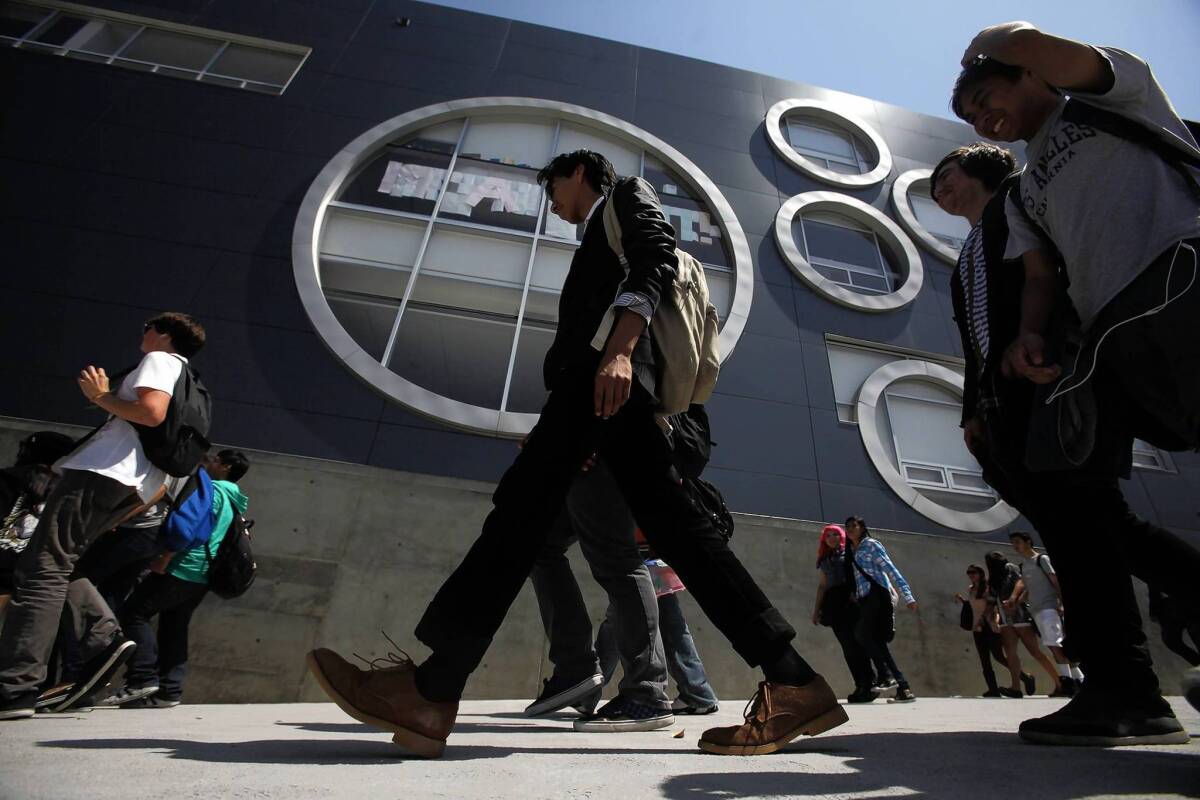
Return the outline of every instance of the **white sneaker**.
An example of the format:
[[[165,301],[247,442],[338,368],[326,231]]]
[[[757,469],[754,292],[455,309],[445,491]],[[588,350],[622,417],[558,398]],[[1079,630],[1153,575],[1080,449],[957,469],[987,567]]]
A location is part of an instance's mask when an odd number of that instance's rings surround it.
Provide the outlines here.
[[[146,698],[158,692],[159,688],[158,684],[152,684],[139,687],[132,687],[124,686],[112,695],[100,701],[97,706],[121,706],[134,701]]]

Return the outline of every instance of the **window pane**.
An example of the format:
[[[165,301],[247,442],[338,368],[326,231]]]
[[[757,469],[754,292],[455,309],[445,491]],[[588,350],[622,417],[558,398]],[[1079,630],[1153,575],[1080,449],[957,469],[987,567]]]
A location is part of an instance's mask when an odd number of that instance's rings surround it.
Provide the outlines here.
[[[62,46],[87,24],[87,20],[81,17],[65,15],[59,15],[51,25],[36,36],[33,40],[45,44],[57,46]]]
[[[907,479],[911,481],[917,481],[941,485],[945,485],[945,479],[941,470],[928,467],[906,464],[905,471]]]
[[[816,271],[825,277],[841,285],[848,287],[852,286],[849,270],[817,263],[812,265]]]
[[[544,243],[539,245],[534,261],[526,304],[525,316],[527,320],[538,320],[549,323],[557,323],[560,293],[575,251],[563,248],[548,246]]]
[[[863,268],[881,275],[883,271],[874,234],[806,218],[802,222],[810,260],[817,259],[825,259]]]
[[[125,58],[193,70],[200,70],[208,63],[221,45],[219,41],[171,31],[148,29],[142,33],[121,56]]]
[[[538,413],[544,404],[547,394],[544,387],[543,366],[545,355],[553,341],[555,332],[553,327],[526,322],[522,327],[517,346],[517,351],[506,410],[521,413]]]
[[[92,20],[72,38],[66,45],[75,49],[105,55],[111,55],[118,51],[139,30],[137,26],[118,23],[107,20]]]
[[[858,393],[862,385],[875,370],[884,365],[902,359],[896,355],[831,344],[827,348],[836,402],[851,405],[857,402]]]
[[[287,83],[300,62],[302,56],[276,51],[269,51],[240,44],[230,43],[209,71],[220,75],[282,85]]]
[[[540,169],[550,160],[555,128],[552,122],[531,122],[527,120],[498,118],[478,118],[470,121],[460,157],[472,160],[528,167],[535,171]]]
[[[529,169],[471,161],[460,156],[447,188],[439,214],[441,218],[456,219],[534,233],[543,194],[535,179],[536,172]]]
[[[612,164],[617,176],[635,176],[639,174],[641,163],[641,150],[624,143],[620,143],[613,139],[605,137],[591,130],[563,122],[560,129],[558,144],[556,148],[558,153],[568,153],[580,149],[587,149],[603,154]]]
[[[727,318],[731,307],[734,287],[735,275],[726,272],[706,269],[705,274],[706,281],[709,291],[710,302],[715,306],[720,320]]]
[[[956,488],[975,491],[986,492],[991,492],[992,490],[984,480],[981,474],[963,472],[959,471],[951,471],[950,476],[953,484]]]
[[[645,179],[654,187],[660,198],[665,216],[675,229],[677,245],[703,263],[719,266],[728,266],[731,262],[725,248],[725,241],[721,230],[706,203],[677,176],[656,159],[647,155],[645,162]]]
[[[951,395],[944,393],[947,403],[937,403],[900,396],[889,390],[886,394],[887,409],[898,450],[897,456],[903,461],[915,461],[959,468],[971,472],[980,472],[981,468],[965,447],[959,426],[962,405]],[[898,391],[905,384],[901,383],[893,386]]]
[[[321,243],[321,254],[389,265],[408,267],[413,266],[425,228],[425,223],[352,212],[340,209],[330,209]]]
[[[432,213],[449,168],[451,156],[409,146],[387,148],[361,171],[344,191],[339,199],[345,202],[374,206],[428,216]]]
[[[550,211],[549,202],[545,206],[541,234],[568,241],[579,242],[585,226],[571,224],[565,221]]]
[[[868,275],[857,272],[850,272],[850,282],[853,288],[868,292],[885,293],[892,291],[892,288],[885,277],[873,275]]]
[[[515,242],[441,228],[434,231],[421,264],[418,278],[412,294],[412,301],[454,309],[465,309],[502,315],[516,319],[519,307],[532,242]]]
[[[857,159],[849,134],[825,128],[805,121],[789,120],[787,124],[790,141],[795,148],[813,150],[819,153],[836,156],[846,161],[856,163]]]
[[[855,175],[861,174],[862,171],[857,164],[853,165],[849,164],[833,159],[826,159],[825,166],[829,169],[840,174]]]
[[[335,316],[350,335],[364,350],[377,360],[381,360],[399,307],[398,303],[385,301],[374,298],[366,298],[333,293],[327,295],[327,299]]]
[[[401,322],[389,367],[394,372],[420,386],[445,397],[485,408],[499,409],[515,328],[515,321],[480,315],[469,315],[410,303]]]
[[[910,190],[909,197],[909,202],[919,222],[929,232],[940,238],[945,237],[960,243],[955,247],[961,247],[962,242],[970,231],[970,225],[964,218],[946,213],[926,194]]]
[[[19,38],[23,37],[51,13],[48,9],[28,6],[13,2],[0,3],[0,36]]]

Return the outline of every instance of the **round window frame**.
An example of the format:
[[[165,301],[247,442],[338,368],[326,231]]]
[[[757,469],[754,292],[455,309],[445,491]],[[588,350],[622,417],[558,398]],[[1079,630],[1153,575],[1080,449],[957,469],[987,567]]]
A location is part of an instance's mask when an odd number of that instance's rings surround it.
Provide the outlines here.
[[[688,180],[714,214],[725,235],[733,261],[734,281],[732,304],[718,340],[722,363],[732,352],[745,327],[753,298],[753,265],[749,243],[733,208],[711,179],[677,149],[635,125],[608,114],[577,105],[542,99],[503,96],[460,99],[426,106],[404,113],[371,127],[335,154],[312,182],[300,206],[292,236],[293,274],[302,305],[321,342],[356,376],[384,396],[419,415],[468,432],[517,439],[530,431],[540,415],[481,407],[446,397],[416,384],[387,368],[364,350],[336,318],[321,288],[319,246],[329,205],[354,171],[398,138],[422,129],[459,118],[497,116],[559,120],[599,129],[601,133],[626,142],[655,157]]]
[[[846,307],[872,313],[894,311],[913,302],[923,286],[924,268],[919,252],[905,232],[880,210],[857,199],[836,192],[814,191],[793,196],[782,205],[777,213],[774,228],[776,243],[787,264],[799,278],[820,294]],[[843,215],[868,227],[881,238],[894,256],[900,255],[907,263],[907,273],[903,284],[891,293],[878,295],[863,294],[839,285],[818,272],[799,249],[792,232],[793,220],[804,211],[829,211]]]
[[[893,158],[885,140],[870,124],[858,117],[838,110],[831,104],[816,100],[791,98],[779,101],[768,110],[765,119],[765,127],[768,139],[775,151],[791,165],[807,175],[822,182],[842,188],[861,189],[879,184],[887,178],[893,168]],[[865,140],[876,153],[878,161],[873,170],[856,175],[843,174],[819,165],[796,150],[783,134],[782,123],[790,116],[806,116],[831,123],[853,135]]]
[[[909,191],[916,185],[923,181],[928,182],[932,174],[932,169],[923,168],[909,170],[898,176],[892,187],[891,200],[901,226],[928,250],[944,262],[952,266],[957,264],[959,253],[938,239],[921,224],[909,201]]]
[[[966,533],[988,533],[1004,527],[1018,518],[1019,512],[1002,500],[983,510],[975,512],[960,511],[946,507],[924,496],[905,480],[888,455],[891,445],[883,441],[877,422],[877,409],[888,387],[902,380],[920,380],[949,391],[961,398],[964,387],[963,376],[941,365],[922,360],[900,360],[883,365],[871,374],[860,389],[856,408],[859,429],[863,444],[875,469],[896,495],[923,516],[943,526]]]

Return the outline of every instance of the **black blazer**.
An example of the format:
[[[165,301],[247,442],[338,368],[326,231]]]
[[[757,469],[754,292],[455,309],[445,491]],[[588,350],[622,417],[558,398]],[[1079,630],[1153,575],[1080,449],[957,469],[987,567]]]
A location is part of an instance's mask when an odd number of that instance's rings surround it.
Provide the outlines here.
[[[676,242],[674,230],[664,215],[660,202],[652,186],[641,178],[622,178],[609,196],[594,211],[572,260],[560,297],[558,328],[552,345],[546,355],[543,372],[546,389],[551,390],[564,370],[587,360],[594,361],[599,354],[589,346],[605,314],[621,291],[636,292],[647,297],[654,308],[677,274]],[[652,328],[648,327],[639,339],[632,356],[634,372],[645,389],[653,395],[656,388],[653,348],[651,342]],[[628,279],[616,255],[608,244],[603,222],[603,211],[607,202],[614,202],[622,232],[622,243],[629,268]]]
[[[981,219],[984,255],[987,266],[989,353],[986,362],[981,366],[968,331],[968,318],[961,274],[967,256],[960,257],[951,275],[951,293],[954,315],[962,342],[966,367],[964,386],[962,424],[975,415],[982,381],[1001,389],[1000,383],[1010,383],[1000,375],[1000,364],[1005,350],[1018,334],[1021,315],[1021,298],[1024,285],[1024,268],[1020,259],[1004,260],[1008,229],[1005,207],[1011,188],[1015,186],[1020,176],[1007,178],[985,208]]]

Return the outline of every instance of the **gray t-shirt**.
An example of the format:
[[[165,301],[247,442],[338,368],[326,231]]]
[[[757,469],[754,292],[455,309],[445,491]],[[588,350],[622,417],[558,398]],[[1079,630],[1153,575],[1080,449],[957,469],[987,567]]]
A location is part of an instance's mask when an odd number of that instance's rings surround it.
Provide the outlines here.
[[[1027,144],[1027,163],[1019,183],[1023,205],[1062,253],[1070,280],[1069,294],[1086,330],[1099,312],[1151,262],[1179,240],[1200,236],[1200,199],[1183,175],[1148,148],[1087,126],[1061,120],[1064,100]],[[1073,97],[1132,119],[1182,148],[1196,149],[1196,143],[1146,63],[1132,54],[1113,48],[1096,48],[1111,66],[1116,81],[1106,94],[1074,93]],[[1010,234],[1004,258],[1015,258],[1040,246],[1037,234],[1023,214],[1010,202],[1007,212]]]
[[[1028,596],[1028,604],[1031,610],[1036,612],[1047,609],[1056,609],[1058,605],[1058,596],[1048,576],[1055,572],[1047,555],[1039,555],[1031,559],[1022,560],[1020,570]]]

